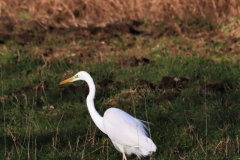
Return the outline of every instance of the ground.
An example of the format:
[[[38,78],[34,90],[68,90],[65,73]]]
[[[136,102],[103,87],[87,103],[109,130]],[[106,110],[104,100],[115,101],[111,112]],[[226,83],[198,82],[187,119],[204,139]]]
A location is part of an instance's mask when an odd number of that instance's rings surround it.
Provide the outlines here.
[[[36,2],[31,0],[23,1],[9,1],[5,0],[0,2],[0,58],[1,80],[1,119],[2,125],[0,130],[1,152],[8,159],[80,159],[119,159],[121,155],[113,147],[109,139],[95,127],[89,115],[85,105],[85,100],[88,90],[86,83],[77,83],[59,86],[59,82],[73,75],[80,70],[86,70],[93,76],[97,89],[95,101],[96,107],[102,116],[107,108],[114,106],[122,109],[138,118],[151,122],[150,129],[151,137],[158,147],[157,152],[152,155],[151,159],[194,159],[229,158],[233,159],[239,157],[239,126],[240,114],[238,109],[239,99],[239,63],[240,35],[239,2],[219,0],[207,1],[191,1],[181,2],[177,0],[169,2],[141,1],[117,1],[113,3],[109,1],[102,1],[101,5],[93,1],[46,1]]]

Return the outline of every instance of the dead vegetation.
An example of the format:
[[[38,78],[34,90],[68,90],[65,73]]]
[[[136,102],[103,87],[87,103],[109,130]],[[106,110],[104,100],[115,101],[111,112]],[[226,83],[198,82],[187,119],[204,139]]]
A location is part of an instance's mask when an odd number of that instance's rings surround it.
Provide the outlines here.
[[[117,22],[122,22],[128,20],[133,20],[137,21],[141,20],[145,20],[149,22],[166,21],[174,19],[180,19],[185,21],[193,18],[204,19],[219,22],[227,19],[227,18],[240,16],[240,2],[236,0],[192,0],[185,1],[177,0],[161,0],[157,1],[153,0],[148,1],[140,0],[129,1],[125,0],[112,1],[110,0],[95,1],[85,0],[71,0],[67,1],[59,0],[58,1],[52,0],[44,0],[40,1],[30,0],[21,1],[7,0],[0,1],[0,16],[2,24],[6,24],[9,31],[17,29],[17,27],[21,27],[25,29],[28,29],[34,26],[25,24],[31,23],[32,25],[35,23],[44,29],[59,28],[82,27],[90,27],[88,26],[102,27]],[[9,26],[8,21],[14,24]],[[15,25],[16,24],[23,24],[21,25]]]
[[[0,47],[3,48],[6,41],[14,39],[15,43],[26,48],[25,46],[34,40],[39,45],[44,46],[57,37],[62,37],[63,48],[59,48],[55,51],[50,47],[38,47],[34,53],[43,53],[41,56],[46,63],[54,59],[66,57],[71,61],[83,61],[83,59],[93,58],[92,53],[97,52],[96,59],[101,61],[106,59],[107,53],[113,52],[117,54],[122,51],[127,51],[130,53],[137,53],[130,56],[146,56],[146,51],[140,46],[149,46],[154,49],[161,50],[168,50],[174,54],[187,54],[185,55],[200,54],[208,58],[209,51],[206,46],[215,45],[219,54],[231,53],[231,57],[236,63],[240,61],[237,55],[240,48],[239,41],[239,26],[240,22],[236,17],[240,17],[240,2],[236,0],[197,0],[179,1],[181,0],[153,1],[145,1],[141,0],[127,1],[121,0],[112,2],[107,0],[99,1],[82,0],[78,1],[71,0],[69,1],[57,0],[41,1],[27,0],[23,1],[3,0],[0,4]],[[172,36],[182,38],[178,43],[167,39]],[[141,57],[136,57],[135,63],[149,63],[144,59],[138,59]],[[211,26],[227,21],[222,27],[217,29]],[[134,36],[141,35],[148,37],[144,40],[140,41]],[[158,42],[161,38],[161,44],[154,47],[151,41]],[[84,44],[80,45],[77,41],[84,38]],[[113,41],[117,41],[122,46],[115,46]],[[93,43],[87,40],[95,39]],[[31,51],[36,49],[29,47]],[[71,44],[66,46],[66,42]],[[164,43],[165,39],[168,42]]]
[[[132,64],[126,64],[124,59],[117,57],[117,62],[122,63],[122,68],[126,65],[139,65],[149,63],[148,59],[144,59],[138,56],[146,56],[149,50],[145,51],[142,46],[149,46],[155,50],[168,50],[174,54],[183,54],[187,55],[200,54],[206,57],[210,56],[208,48],[214,46],[219,55],[227,55],[224,53],[231,53],[229,57],[238,64],[240,60],[238,57],[238,52],[240,48],[239,41],[239,26],[240,22],[236,17],[240,17],[240,2],[236,0],[196,0],[181,1],[179,0],[156,1],[152,0],[148,1],[139,0],[129,1],[122,0],[116,1],[102,0],[104,1],[76,0],[65,1],[61,0],[38,1],[30,0],[21,1],[19,0],[2,0],[0,3],[0,48],[4,48],[6,41],[13,39],[15,43],[34,54],[42,58],[44,62],[50,62],[55,59],[67,58],[70,61],[79,62],[83,62],[88,59],[106,60],[108,53],[114,52],[117,56],[122,50],[131,53],[132,59],[126,61]],[[45,47],[57,36],[60,42],[58,46],[65,46],[54,49],[50,47]],[[36,41],[37,46],[45,46],[32,48],[27,45],[33,41]],[[178,42],[168,40],[170,36],[180,38]],[[214,25],[222,23],[220,22],[225,22],[221,28],[214,28]],[[138,35],[142,35],[147,38],[139,41]],[[156,46],[156,42],[160,40],[162,41]],[[79,44],[79,39],[85,40]],[[114,40],[118,43],[114,45]],[[94,51],[98,54],[93,55]],[[96,40],[91,43],[92,39]]]

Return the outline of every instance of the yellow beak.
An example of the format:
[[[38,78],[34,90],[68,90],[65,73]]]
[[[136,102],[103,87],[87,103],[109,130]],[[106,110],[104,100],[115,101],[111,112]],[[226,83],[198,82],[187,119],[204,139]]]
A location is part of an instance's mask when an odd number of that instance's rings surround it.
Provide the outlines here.
[[[64,80],[59,83],[60,85],[71,82],[74,80],[74,76],[69,78],[65,80]]]

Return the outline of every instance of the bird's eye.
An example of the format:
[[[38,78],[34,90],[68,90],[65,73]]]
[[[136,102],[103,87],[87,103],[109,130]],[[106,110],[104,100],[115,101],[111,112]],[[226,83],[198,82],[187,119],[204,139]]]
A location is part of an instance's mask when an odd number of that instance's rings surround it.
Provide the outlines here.
[[[75,75],[75,78],[78,78],[78,75]]]

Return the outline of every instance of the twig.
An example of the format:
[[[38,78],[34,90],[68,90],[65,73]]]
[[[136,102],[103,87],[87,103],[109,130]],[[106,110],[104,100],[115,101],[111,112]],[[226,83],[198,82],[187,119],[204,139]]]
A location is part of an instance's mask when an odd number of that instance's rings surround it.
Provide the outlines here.
[[[76,21],[76,19],[74,15],[67,6],[63,3],[62,4],[72,17],[73,19],[74,24],[77,28],[78,26],[78,25]]]
[[[108,138],[107,141],[107,160],[108,160],[108,153],[109,155],[108,146]]]
[[[11,133],[10,133],[13,141],[14,143],[14,145],[16,149],[17,153],[20,159],[20,155],[19,150],[16,143],[16,137]]]
[[[237,134],[236,138],[237,148],[237,152],[239,155],[239,139]]]
[[[53,137],[53,146],[56,151],[57,140],[58,140],[59,129],[60,121],[61,123],[63,116],[64,118],[65,113],[64,115],[63,113],[59,121],[56,129],[56,134],[54,139]]]
[[[150,125],[148,118],[147,106],[146,108],[147,104],[146,103],[146,98],[144,94],[143,95],[145,101],[144,106],[145,106],[146,118],[147,125],[150,139],[151,137],[151,131],[150,126],[149,123]],[[150,155],[150,160],[152,159],[152,158]]]
[[[37,21],[35,21],[39,26],[46,30],[48,30],[48,28],[44,26],[41,22]]]
[[[196,135],[197,141],[200,147],[206,156],[206,153],[202,145],[202,139],[200,144],[198,137],[198,134]]]
[[[5,111],[5,107],[4,98],[2,101],[2,106],[3,120],[4,134],[4,154],[6,157],[7,153],[7,148],[6,133],[6,120]],[[2,72],[2,68],[0,65],[1,73],[1,96],[3,96],[3,79]]]
[[[37,145],[36,136],[35,138],[35,143],[34,141],[35,145],[35,160],[37,160]]]
[[[205,117],[206,115],[205,120],[205,136],[206,138],[205,143],[206,143],[205,146],[206,144],[205,149],[205,159],[207,159],[207,155],[208,145],[207,147],[208,139],[208,121],[207,112],[207,108],[206,110]],[[206,102],[207,104],[206,99],[207,99],[206,96],[206,84],[205,87],[205,92],[204,95],[205,93],[204,97],[205,99],[204,100],[204,104],[206,108],[207,106]]]
[[[132,97],[134,97],[132,92],[129,93],[131,93],[131,97],[133,106],[134,111],[133,109],[134,113],[134,117],[136,117],[136,111],[135,107],[134,98]],[[131,90],[132,90],[132,89],[131,88]]]
[[[29,121],[30,117],[30,113],[27,115],[29,116],[26,115],[27,118],[28,116],[27,126],[27,139],[28,143],[27,141],[27,146],[28,160],[30,160],[30,141],[31,137],[30,139],[31,134],[30,131],[31,131],[30,120]]]
[[[217,9],[216,4],[214,0],[212,0],[212,4],[215,12],[214,11],[216,20],[218,20],[218,15],[217,11],[216,7]]]
[[[226,143],[226,148],[225,153],[226,153],[225,157],[227,160],[228,152],[228,144],[230,140],[229,136],[228,135]]]
[[[75,152],[77,152],[79,142],[80,136],[78,136],[77,139],[76,143],[76,147]]]
[[[70,151],[71,154],[72,152],[72,148],[70,140],[68,140],[68,144]]]
[[[90,124],[88,128],[86,137],[84,143],[84,147],[82,153],[81,159],[84,159],[84,153],[87,140],[89,130],[91,123]]]

